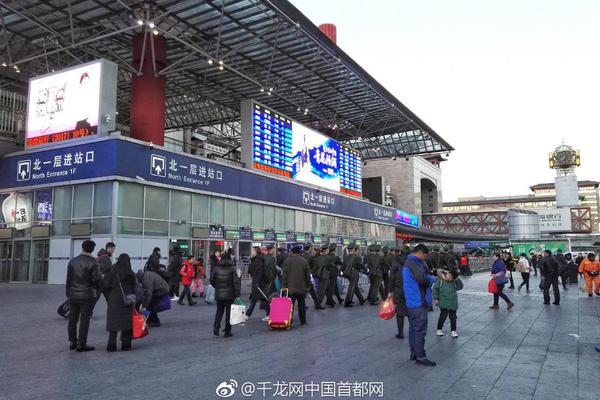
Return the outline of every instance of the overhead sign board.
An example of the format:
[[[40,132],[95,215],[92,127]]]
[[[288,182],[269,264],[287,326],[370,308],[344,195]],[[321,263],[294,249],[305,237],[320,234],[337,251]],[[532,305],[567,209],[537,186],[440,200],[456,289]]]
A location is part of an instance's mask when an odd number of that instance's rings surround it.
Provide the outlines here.
[[[569,208],[552,208],[550,209],[538,209],[532,210],[539,215],[539,220],[540,232],[544,232],[548,233],[553,232],[571,232],[571,213]]]
[[[343,146],[333,139],[321,133],[251,100],[244,100],[242,104],[242,160],[252,168],[358,197],[362,197],[362,162],[358,152]]]
[[[117,83],[117,65],[107,60],[98,60],[92,62],[38,77],[32,78],[29,83],[29,88],[25,140],[27,148],[99,135],[106,134],[115,128]]]
[[[395,214],[396,221],[397,223],[417,228],[419,227],[419,221],[418,216],[399,210],[396,210],[396,216]]]

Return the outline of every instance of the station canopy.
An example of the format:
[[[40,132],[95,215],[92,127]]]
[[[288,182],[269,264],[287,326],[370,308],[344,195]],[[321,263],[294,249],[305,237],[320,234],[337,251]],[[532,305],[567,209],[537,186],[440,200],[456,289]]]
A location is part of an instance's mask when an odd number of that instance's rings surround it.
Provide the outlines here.
[[[167,88],[166,129],[188,129],[220,139],[234,147],[240,143],[240,100],[252,98],[294,119],[360,151],[364,159],[372,159],[423,154],[447,153],[453,149],[447,142],[374,79],[287,0],[161,0],[145,2],[130,0],[3,0],[0,4],[1,19],[0,52],[0,88],[26,93],[29,78],[100,58],[111,60],[119,65],[118,104],[118,128],[127,133],[129,114],[131,75],[138,72],[132,65],[132,37],[143,31],[164,36],[167,42],[167,66],[155,73],[166,76]]]

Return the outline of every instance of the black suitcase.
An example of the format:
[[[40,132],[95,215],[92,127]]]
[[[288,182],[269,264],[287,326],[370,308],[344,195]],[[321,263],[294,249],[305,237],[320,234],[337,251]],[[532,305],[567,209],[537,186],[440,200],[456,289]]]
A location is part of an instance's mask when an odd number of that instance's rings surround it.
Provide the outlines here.
[[[68,299],[58,307],[57,312],[60,316],[66,319],[69,319],[70,313],[70,304]]]

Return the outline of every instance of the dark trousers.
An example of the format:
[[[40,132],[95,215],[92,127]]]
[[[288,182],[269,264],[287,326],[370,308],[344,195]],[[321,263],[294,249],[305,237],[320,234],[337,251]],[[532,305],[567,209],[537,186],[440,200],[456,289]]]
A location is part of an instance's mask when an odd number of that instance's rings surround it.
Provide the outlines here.
[[[510,284],[509,288],[514,288],[515,286],[514,287],[514,282],[512,274],[512,271],[510,271],[509,273],[508,271],[508,276]]]
[[[451,331],[456,331],[457,329],[457,310],[452,310],[444,309],[440,308],[440,314],[437,325],[437,330],[442,330],[444,324],[448,316],[450,317],[451,327]]]
[[[425,337],[427,332],[428,312],[426,307],[420,307],[416,308],[408,308],[409,332],[409,342],[411,355],[419,359],[426,358],[425,345]]]
[[[132,330],[123,330],[121,334],[121,350],[127,350],[131,349],[131,345],[133,332]],[[117,345],[116,340],[117,342],[117,331],[110,331],[109,334],[108,349],[116,349]]]
[[[310,286],[309,293],[312,299],[315,304],[317,303],[317,294],[315,290],[315,288],[311,280]]]
[[[292,302],[292,306],[295,307],[295,303],[297,302],[298,304],[298,313],[301,324],[305,324],[306,322],[306,306],[305,302],[306,294],[302,294],[296,293],[298,294],[293,294],[289,296]]]
[[[231,332],[230,316],[231,312],[231,306],[234,300],[216,300],[217,307],[214,324],[214,329],[218,331],[220,329],[222,318],[225,313],[225,327],[224,332]]]
[[[149,315],[147,319],[147,323],[160,323],[160,321],[158,317],[158,313],[156,311],[157,306],[160,302],[161,301],[161,297],[153,296],[150,301],[148,307]]]
[[[191,294],[190,285],[183,285],[184,289],[179,297],[178,303],[182,304],[185,297],[187,296],[188,304],[192,305],[192,298]]]
[[[256,305],[259,300],[253,299],[251,299],[249,307],[248,307],[246,312],[246,316],[250,317]],[[270,307],[269,302],[268,302],[264,299],[260,299],[261,304],[266,311],[266,315],[268,316],[270,312]]]
[[[511,302],[507,295],[503,293],[503,290],[505,285],[503,284],[501,285],[497,285],[497,293],[494,293],[494,305],[498,305],[499,301],[499,298],[502,298],[507,304]]]
[[[379,293],[382,300],[387,298],[388,292],[388,287],[389,289],[388,282],[388,275],[386,274],[384,274],[382,278],[382,283],[379,287]]]
[[[568,289],[567,288],[568,278],[569,280],[567,271],[566,271],[561,274],[560,275],[562,285],[564,290]]]
[[[337,284],[337,277],[332,277],[334,278],[330,278],[328,285],[327,292],[326,290],[327,296],[327,304],[335,304],[335,301],[333,299],[334,295],[337,298],[339,303],[343,302],[342,301]]]
[[[554,296],[554,302],[559,304],[560,300],[560,294],[558,282],[558,277],[545,277],[544,282],[543,293],[544,299],[544,303],[550,303],[550,295],[549,291],[551,286],[553,288]]]
[[[87,340],[90,320],[96,300],[94,299],[80,300],[69,300],[70,308],[70,313],[68,327],[68,336],[70,342],[75,342],[80,346],[84,346],[87,344]],[[79,323],[79,334],[77,334],[77,326]]]
[[[396,322],[397,324],[398,334],[403,336],[404,334],[404,316],[396,315]]]
[[[525,286],[527,291],[529,291],[529,287],[530,273],[521,273],[522,279],[523,280],[521,284],[519,285],[519,289],[520,289],[524,286]]]
[[[361,304],[365,301],[360,290],[358,286],[358,282],[359,278],[358,273],[357,276],[349,278],[349,284],[346,295],[345,301],[345,305],[347,305],[351,304],[354,296],[355,294]]]
[[[534,276],[537,276],[538,275],[538,271],[537,266],[536,264],[533,265],[534,271]]]
[[[319,279],[319,289],[317,297],[317,301],[315,305],[318,307],[321,307],[322,302],[326,295],[327,294],[328,301],[327,301],[329,304],[329,299],[332,295],[326,292],[328,292],[329,280],[327,279]],[[331,302],[333,302],[333,299],[331,299]]]
[[[370,287],[368,297],[368,301],[371,303],[376,303],[378,299],[378,296],[382,282],[382,277],[372,276],[369,277],[370,283]],[[382,297],[385,298],[386,294]]]
[[[180,282],[178,281],[170,281],[169,283],[170,289],[169,293],[170,297],[175,297],[173,296],[179,297]]]

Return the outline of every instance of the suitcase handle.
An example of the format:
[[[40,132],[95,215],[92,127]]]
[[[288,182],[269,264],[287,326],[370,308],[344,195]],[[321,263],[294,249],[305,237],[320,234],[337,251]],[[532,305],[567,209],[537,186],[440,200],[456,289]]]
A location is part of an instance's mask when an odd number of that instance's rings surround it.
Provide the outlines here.
[[[286,296],[284,297],[289,297],[289,289],[285,288],[287,289],[283,289],[283,287],[280,291],[280,297],[283,297],[283,293],[285,290]]]

